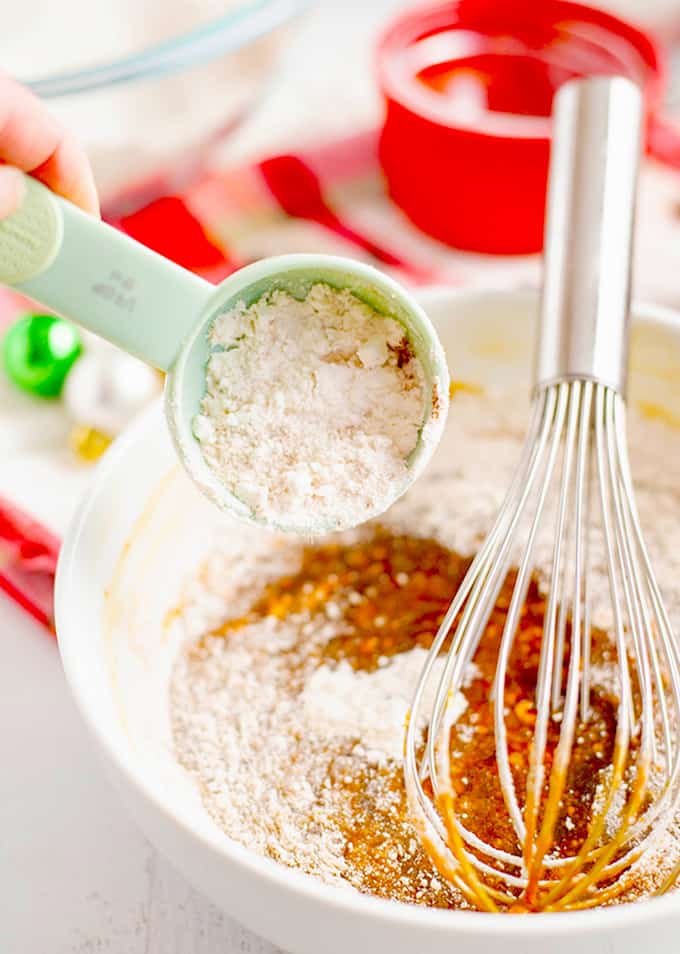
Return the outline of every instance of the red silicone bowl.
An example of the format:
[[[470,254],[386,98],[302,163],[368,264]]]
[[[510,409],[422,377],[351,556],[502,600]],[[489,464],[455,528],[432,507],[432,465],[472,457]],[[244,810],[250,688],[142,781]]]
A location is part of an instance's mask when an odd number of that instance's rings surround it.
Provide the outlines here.
[[[394,20],[380,40],[377,53],[379,80],[387,108],[380,143],[380,158],[391,197],[419,228],[432,236],[458,248],[488,253],[515,254],[536,252],[542,248],[552,98],[559,85],[575,75],[624,74],[639,83],[644,90],[649,118],[649,150],[676,166],[680,152],[678,132],[657,114],[665,85],[665,63],[657,43],[644,31],[599,9],[562,0],[460,0],[418,8]]]

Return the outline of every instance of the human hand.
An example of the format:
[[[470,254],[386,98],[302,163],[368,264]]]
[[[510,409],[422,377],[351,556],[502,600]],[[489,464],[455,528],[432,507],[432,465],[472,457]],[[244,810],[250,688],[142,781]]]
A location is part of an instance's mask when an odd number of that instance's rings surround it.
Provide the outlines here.
[[[11,78],[0,73],[0,220],[11,214],[20,204],[25,186],[17,168],[34,176],[55,192],[68,199],[90,213],[99,215],[99,204],[92,171],[87,156],[75,139],[62,127],[38,98]]]

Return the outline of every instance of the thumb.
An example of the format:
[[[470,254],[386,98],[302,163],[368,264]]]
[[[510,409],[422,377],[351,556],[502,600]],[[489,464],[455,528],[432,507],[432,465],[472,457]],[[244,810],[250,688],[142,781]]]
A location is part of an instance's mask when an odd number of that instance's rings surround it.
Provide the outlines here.
[[[25,191],[25,184],[23,180],[23,175],[16,169],[10,166],[0,164],[0,220],[9,216],[18,208],[22,201]]]

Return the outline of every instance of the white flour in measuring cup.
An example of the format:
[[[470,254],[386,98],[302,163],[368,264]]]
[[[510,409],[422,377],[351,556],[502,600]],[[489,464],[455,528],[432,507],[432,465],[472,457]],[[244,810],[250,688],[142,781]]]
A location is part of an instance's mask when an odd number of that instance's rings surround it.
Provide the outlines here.
[[[319,282],[302,301],[283,291],[274,291],[248,307],[241,303],[216,319],[209,340],[214,350],[208,364],[206,394],[193,428],[207,463],[230,492],[249,506],[256,518],[278,526],[310,526],[310,513],[325,530],[356,525],[381,512],[398,494],[407,479],[409,454],[416,448],[426,414],[427,391],[423,368],[400,323],[379,313],[348,290],[338,290]]]

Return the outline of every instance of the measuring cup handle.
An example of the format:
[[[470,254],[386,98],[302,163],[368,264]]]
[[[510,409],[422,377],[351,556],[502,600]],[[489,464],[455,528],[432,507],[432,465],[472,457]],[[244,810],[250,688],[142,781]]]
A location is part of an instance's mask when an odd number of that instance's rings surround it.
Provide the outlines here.
[[[19,209],[0,223],[0,282],[18,289],[42,304],[101,336],[159,369],[167,370],[173,364],[185,336],[195,324],[199,314],[213,290],[213,286],[57,196],[31,177],[25,176],[25,197]]]

